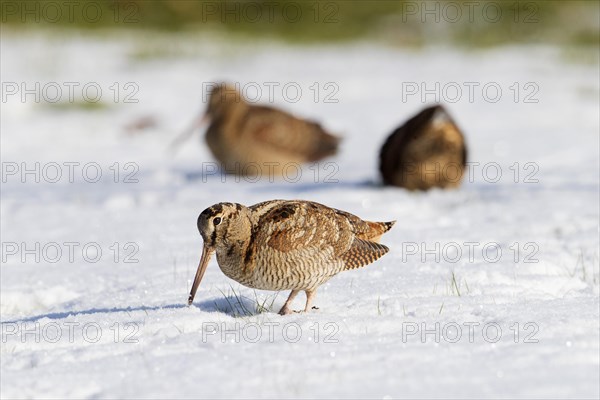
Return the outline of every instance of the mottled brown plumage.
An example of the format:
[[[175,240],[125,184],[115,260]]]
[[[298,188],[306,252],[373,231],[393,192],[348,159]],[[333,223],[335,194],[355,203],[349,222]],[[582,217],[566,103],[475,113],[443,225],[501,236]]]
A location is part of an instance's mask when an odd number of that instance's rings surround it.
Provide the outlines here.
[[[460,185],[466,164],[467,152],[464,137],[445,109],[440,104],[425,109],[398,128],[389,136],[381,149],[380,156],[380,170],[384,184],[397,186],[412,190],[427,190],[434,187],[447,188],[456,187]]]
[[[212,90],[205,117],[211,121],[206,133],[206,143],[215,157],[220,163],[225,172],[240,175],[280,175],[290,163],[301,163],[317,161],[336,153],[340,138],[327,133],[318,123],[298,118],[277,109],[248,103],[237,89],[231,85],[221,84]]]
[[[305,311],[309,310],[318,287],[340,272],[361,267],[373,262],[387,253],[389,249],[378,242],[381,236],[393,226],[394,222],[373,222],[365,221],[352,214],[309,201],[272,200],[248,207],[232,203],[218,203],[204,210],[198,218],[198,228],[204,241],[203,253],[188,301],[191,304],[212,252],[216,252],[218,264],[225,275],[248,287],[266,290],[292,290],[290,296],[279,313],[286,314],[291,312],[290,303],[299,291],[306,291],[307,301]]]

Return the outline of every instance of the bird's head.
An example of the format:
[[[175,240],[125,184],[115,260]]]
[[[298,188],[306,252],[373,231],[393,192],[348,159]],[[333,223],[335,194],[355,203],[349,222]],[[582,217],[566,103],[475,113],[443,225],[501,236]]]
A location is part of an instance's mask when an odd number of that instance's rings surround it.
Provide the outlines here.
[[[245,100],[237,88],[233,85],[225,83],[221,83],[211,89],[207,108],[205,114],[205,118],[214,119],[222,115],[230,108],[240,104],[245,104]]]
[[[246,207],[240,204],[234,203],[218,203],[205,209],[199,216],[197,221],[197,225],[199,232],[203,239],[203,248],[201,257],[188,301],[188,304],[191,304],[201,280],[204,274],[212,254],[216,251],[218,258],[220,253],[231,253],[236,250],[242,248],[243,244],[249,240],[251,231],[250,210]]]

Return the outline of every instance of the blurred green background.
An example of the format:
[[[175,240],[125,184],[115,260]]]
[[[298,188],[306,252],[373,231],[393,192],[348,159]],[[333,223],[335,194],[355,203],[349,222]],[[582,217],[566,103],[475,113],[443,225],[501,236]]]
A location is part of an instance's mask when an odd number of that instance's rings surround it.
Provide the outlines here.
[[[286,0],[256,1],[131,0],[3,1],[1,8],[2,29],[54,29],[61,28],[93,30],[118,29],[173,31],[207,31],[252,39],[260,38],[275,39],[298,43],[345,41],[360,39],[374,40],[397,46],[415,46],[450,43],[468,46],[487,46],[509,43],[546,43],[570,45],[600,45],[599,1],[588,1],[390,1],[382,0],[360,1],[290,1]]]

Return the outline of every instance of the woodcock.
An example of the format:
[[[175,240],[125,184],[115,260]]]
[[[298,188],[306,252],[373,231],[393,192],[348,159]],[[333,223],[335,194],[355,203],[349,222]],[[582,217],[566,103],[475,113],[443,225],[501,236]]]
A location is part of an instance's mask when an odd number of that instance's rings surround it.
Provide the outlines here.
[[[352,214],[309,201],[271,200],[248,207],[232,203],[218,203],[204,210],[198,217],[197,225],[204,242],[202,254],[188,300],[188,305],[192,303],[211,256],[215,251],[219,267],[226,276],[250,288],[278,291],[291,290],[289,297],[279,312],[283,315],[291,313],[291,303],[299,291],[305,291],[307,297],[305,311],[310,311],[318,287],[340,272],[355,269],[374,262],[389,251],[388,247],[378,243],[382,235],[391,229],[395,222],[373,222],[365,221]]]
[[[291,163],[315,162],[336,153],[340,139],[328,133],[317,122],[301,119],[272,107],[250,104],[234,86],[222,83],[212,89],[204,117],[192,127],[192,131],[204,121],[211,121],[205,136],[207,145],[226,173],[241,175],[264,176],[280,176]]]
[[[380,156],[380,170],[384,184],[397,186],[412,190],[427,190],[433,187],[448,188],[459,186],[461,181],[466,164],[467,152],[464,137],[457,126],[444,108],[440,104],[425,109],[398,128],[389,136],[381,149]]]

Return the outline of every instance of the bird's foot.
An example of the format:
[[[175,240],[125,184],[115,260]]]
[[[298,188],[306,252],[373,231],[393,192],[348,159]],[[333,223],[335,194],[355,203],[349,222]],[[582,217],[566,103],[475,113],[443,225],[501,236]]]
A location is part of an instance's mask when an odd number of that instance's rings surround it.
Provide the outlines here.
[[[293,310],[290,308],[285,306],[281,308],[281,310],[277,313],[280,315],[289,315],[294,313],[298,313],[300,311]]]
[[[298,314],[305,313],[309,311],[310,310],[293,310],[289,308],[285,308],[284,306],[278,313],[279,315],[283,315]],[[317,310],[319,309],[316,307],[311,308]]]

